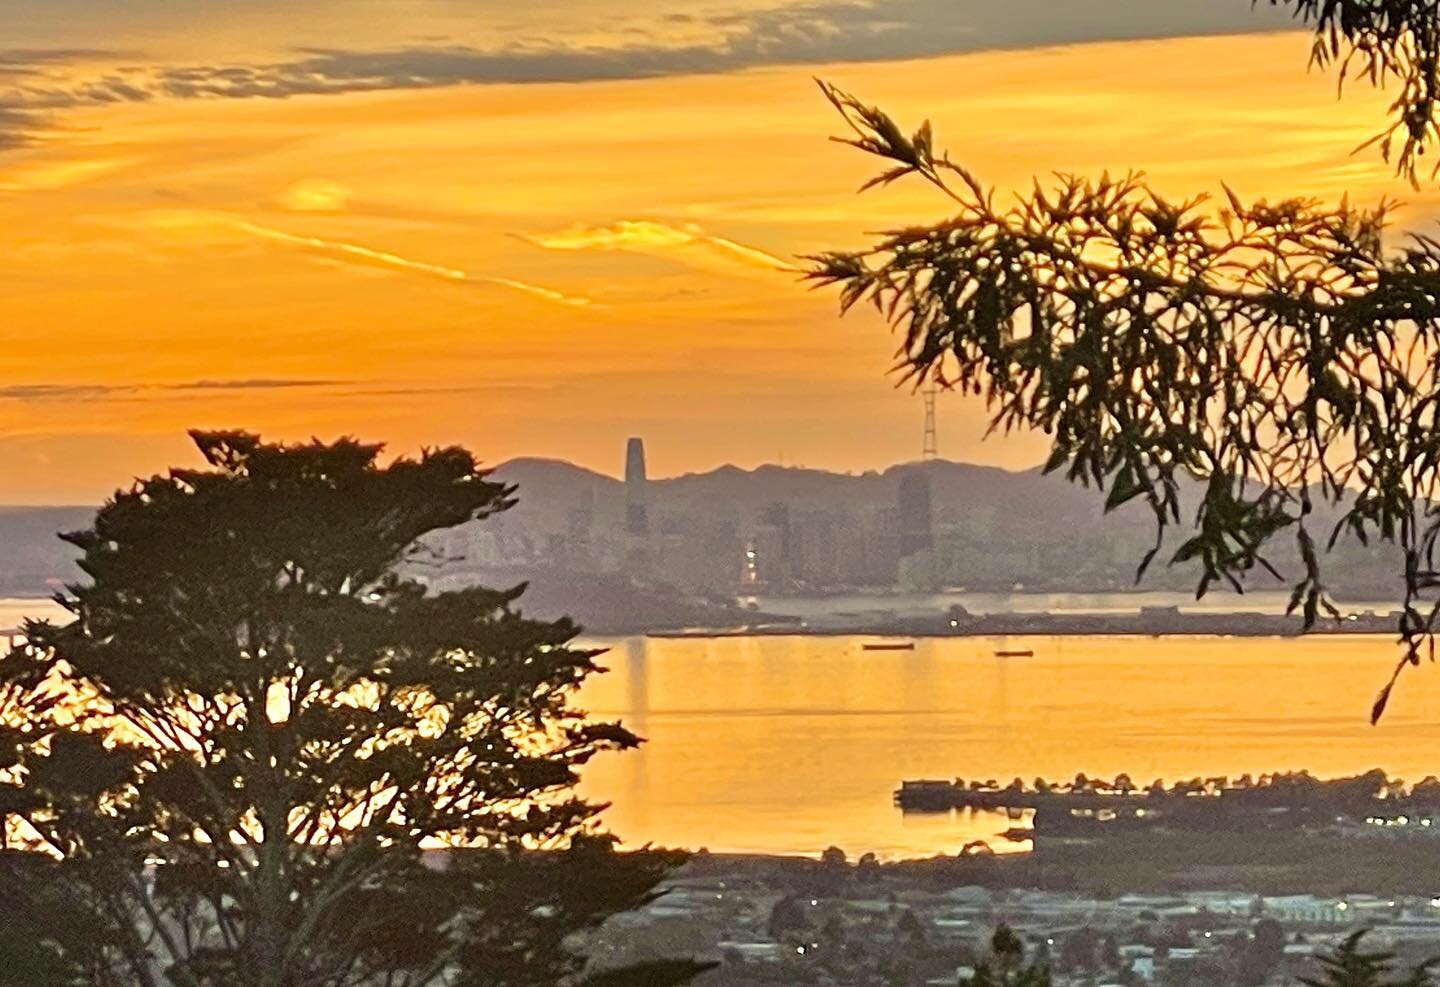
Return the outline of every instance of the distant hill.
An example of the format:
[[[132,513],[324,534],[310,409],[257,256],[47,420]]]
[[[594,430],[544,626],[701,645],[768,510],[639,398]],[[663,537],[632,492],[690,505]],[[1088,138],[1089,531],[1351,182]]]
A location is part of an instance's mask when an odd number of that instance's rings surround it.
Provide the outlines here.
[[[953,581],[973,588],[1007,588],[1019,582],[1029,588],[1079,592],[1133,588],[1135,567],[1154,543],[1154,524],[1147,507],[1137,500],[1108,515],[1097,492],[1036,468],[1018,471],[938,460],[903,464],[858,474],[766,465],[748,470],[732,466],[649,482],[651,524],[660,530],[686,534],[705,524],[729,524],[746,531],[770,505],[785,504],[793,511],[862,511],[895,507],[902,476],[918,473],[929,478],[935,527],[960,544],[967,563]],[[596,526],[618,530],[623,522],[624,486],[615,478],[554,460],[517,459],[498,466],[494,475],[518,486],[519,507],[500,522],[508,532],[523,531],[537,545],[564,531],[573,512],[591,502]],[[1396,590],[1400,563],[1396,551],[1365,549],[1347,538],[1326,563],[1333,591],[1355,598],[1390,597]],[[1141,587],[1190,590],[1199,574],[1191,567],[1169,568],[1164,564],[1182,532],[1173,531]],[[1300,570],[1292,540],[1281,534],[1269,558],[1287,578]],[[1317,509],[1312,528],[1321,544],[1329,537],[1332,510]],[[1289,588],[1258,570],[1249,581],[1250,588]]]
[[[982,516],[990,523],[1002,523],[1007,516],[1030,523],[1026,516],[1092,523],[1102,514],[1095,494],[1037,470],[1011,471],[993,467],[937,460],[896,465],[882,472],[873,471],[857,474],[768,465],[749,470],[727,465],[710,471],[650,481],[650,502],[661,512],[719,511],[749,520],[775,502],[818,508],[862,508],[894,505],[901,476],[912,471],[929,475],[938,522]],[[553,531],[562,528],[570,512],[593,490],[598,515],[623,514],[624,486],[618,479],[558,460],[523,458],[505,462],[494,469],[494,478],[517,486],[519,505],[507,517]]]
[[[49,595],[60,581],[71,581],[81,574],[74,564],[75,550],[56,536],[61,532],[84,528],[94,516],[94,508],[74,506],[48,507],[0,507],[0,595],[23,596]]]
[[[766,465],[747,470],[732,466],[651,481],[648,496],[652,529],[677,543],[689,541],[691,554],[701,556],[690,570],[713,575],[693,580],[693,588],[718,594],[733,590],[730,558],[767,509],[778,503],[797,513],[835,511],[842,517],[895,508],[902,476],[918,473],[929,478],[935,527],[950,543],[959,568],[947,574],[947,584],[981,588],[1008,588],[1017,582],[1035,590],[1100,591],[1133,586],[1134,567],[1153,541],[1153,527],[1146,508],[1137,501],[1107,516],[1097,493],[1035,469],[1016,471],[950,461],[925,461],[856,474]],[[625,489],[618,479],[556,459],[520,458],[497,465],[492,476],[517,488],[517,506],[482,525],[497,535],[504,551],[484,564],[503,567],[526,566],[540,573],[534,590],[549,605],[558,603],[548,584],[561,588],[560,571],[583,572],[585,563],[557,558],[551,549],[573,531],[579,516],[597,539],[621,539],[624,531]],[[78,575],[71,550],[55,533],[86,526],[93,508],[67,507],[0,507],[0,595],[44,595]],[[1328,565],[1333,588],[1354,598],[1394,594],[1399,563],[1391,550],[1371,551],[1345,542]],[[1150,588],[1192,588],[1197,575],[1193,569],[1165,570],[1163,552],[1143,585]],[[1298,568],[1289,540],[1282,537],[1272,559],[1288,577]],[[618,589],[608,582],[585,586],[597,603]],[[1280,585],[1258,573],[1251,587],[1276,588]],[[1315,528],[1323,540],[1329,529],[1323,522]],[[707,567],[708,556],[722,556],[721,563]],[[662,606],[673,610],[677,601],[667,598]]]

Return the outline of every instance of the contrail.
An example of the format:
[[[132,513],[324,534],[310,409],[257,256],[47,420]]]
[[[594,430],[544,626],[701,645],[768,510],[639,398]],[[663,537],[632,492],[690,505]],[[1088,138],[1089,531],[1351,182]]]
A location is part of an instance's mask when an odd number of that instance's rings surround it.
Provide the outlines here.
[[[440,278],[448,281],[493,285],[523,292],[559,304],[575,307],[582,307],[594,304],[591,298],[569,295],[556,290],[530,284],[516,279],[473,274],[464,270],[414,260],[389,252],[347,242],[296,234],[242,220],[233,220],[234,227],[257,237],[355,260],[364,263]]]
[[[769,270],[786,271],[793,267],[783,260],[761,249],[707,232],[696,224],[686,224],[680,227],[648,220],[622,220],[608,226],[577,226],[556,233],[527,235],[522,238],[542,248],[557,250],[628,250],[643,253],[660,253],[683,248],[700,248],[725,260]]]

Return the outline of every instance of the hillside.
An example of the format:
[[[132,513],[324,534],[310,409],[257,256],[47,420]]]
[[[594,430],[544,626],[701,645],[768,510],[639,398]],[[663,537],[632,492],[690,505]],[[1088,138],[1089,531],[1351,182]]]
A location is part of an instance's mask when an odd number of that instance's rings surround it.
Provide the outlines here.
[[[650,525],[678,565],[650,572],[651,582],[671,582],[712,594],[733,593],[742,545],[765,524],[764,513],[781,504],[795,517],[829,515],[832,530],[895,509],[901,478],[918,472],[928,478],[937,540],[945,540],[951,561],[943,579],[947,585],[1009,589],[1011,585],[1082,592],[1132,587],[1135,565],[1152,543],[1153,529],[1146,509],[1137,502],[1107,516],[1096,493],[1037,470],[1014,471],[963,463],[932,461],[896,465],[886,470],[852,474],[767,465],[748,470],[731,466],[649,482],[648,493]],[[535,592],[551,599],[548,583],[559,584],[558,571],[615,574],[615,546],[624,542],[625,489],[618,479],[561,461],[525,457],[496,466],[493,477],[516,487],[517,507],[474,527],[496,541],[484,565],[533,567],[542,573]],[[54,534],[87,524],[91,511],[84,507],[0,507],[0,595],[41,595],[77,575],[69,549]],[[1343,595],[1388,597],[1394,591],[1395,553],[1364,550],[1344,541],[1328,564],[1333,587]],[[1148,588],[1190,588],[1197,576],[1192,569],[1169,570],[1156,565],[1142,585]],[[579,530],[595,545],[610,545],[611,563],[558,548]],[[1287,575],[1297,570],[1294,550],[1282,539],[1272,559]],[[1252,586],[1278,588],[1267,576]]]

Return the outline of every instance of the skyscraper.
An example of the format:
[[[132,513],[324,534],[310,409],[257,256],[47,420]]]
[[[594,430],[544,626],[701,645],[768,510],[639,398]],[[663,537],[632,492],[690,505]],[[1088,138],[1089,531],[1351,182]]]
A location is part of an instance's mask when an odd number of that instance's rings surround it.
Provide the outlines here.
[[[902,475],[899,484],[898,501],[900,554],[902,558],[933,547],[933,526],[930,479],[924,472],[912,471]]]
[[[649,532],[648,509],[648,484],[643,439],[632,436],[627,443],[625,475],[626,531],[632,535],[645,535]]]

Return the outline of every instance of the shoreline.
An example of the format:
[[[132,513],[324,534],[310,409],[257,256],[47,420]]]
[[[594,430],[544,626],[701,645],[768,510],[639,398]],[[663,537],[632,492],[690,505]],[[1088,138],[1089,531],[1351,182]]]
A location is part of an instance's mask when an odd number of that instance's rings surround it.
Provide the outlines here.
[[[1010,637],[1101,636],[1159,637],[1278,637],[1365,635],[1398,636],[1400,612],[1352,614],[1341,620],[1323,618],[1307,631],[1300,616],[1256,613],[1183,613],[1167,608],[1164,612],[1133,614],[1080,614],[1022,613],[953,616],[941,615],[818,626],[800,620],[767,622],[727,627],[656,628],[643,632],[646,637],[658,639],[753,637],[835,637],[858,636],[923,639]]]
[[[1158,834],[1120,839],[1051,842],[1048,847],[1017,853],[964,853],[861,863],[858,854],[847,857],[842,873],[853,873],[864,865],[914,887],[954,887],[970,885],[1013,890],[1043,890],[1111,896],[1123,893],[1172,893],[1182,891],[1237,891],[1270,896],[1301,893],[1339,895],[1369,892],[1434,896],[1433,863],[1437,847],[1432,839],[1355,838],[1315,832],[1298,832],[1282,834],[1225,834],[1197,841],[1192,834]],[[836,866],[818,857],[692,851],[681,873],[733,873],[779,877],[820,873]]]

